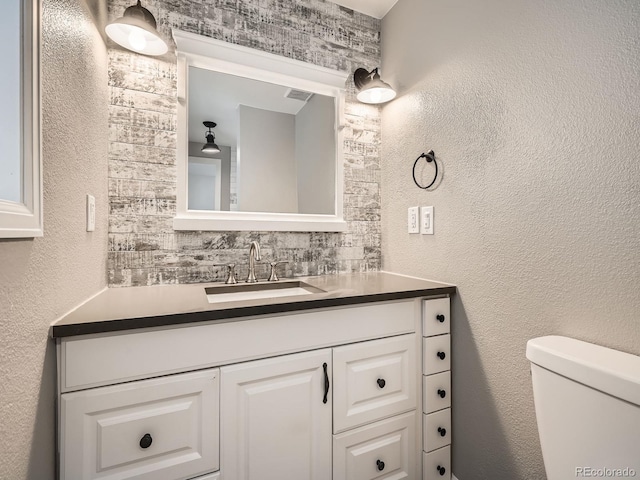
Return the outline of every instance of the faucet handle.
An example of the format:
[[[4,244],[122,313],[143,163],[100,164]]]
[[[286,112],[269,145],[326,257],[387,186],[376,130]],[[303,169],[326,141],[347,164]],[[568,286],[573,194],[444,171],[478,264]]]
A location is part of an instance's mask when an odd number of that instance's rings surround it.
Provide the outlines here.
[[[234,263],[229,263],[227,264],[214,264],[214,266],[221,267],[227,267],[227,280],[226,278],[225,284],[236,284],[237,282],[235,271],[236,264]]]
[[[279,264],[283,264],[290,263],[287,261],[278,261],[274,262],[270,262],[271,269],[270,271],[270,275],[268,281],[278,281],[279,279],[276,272],[276,268]]]

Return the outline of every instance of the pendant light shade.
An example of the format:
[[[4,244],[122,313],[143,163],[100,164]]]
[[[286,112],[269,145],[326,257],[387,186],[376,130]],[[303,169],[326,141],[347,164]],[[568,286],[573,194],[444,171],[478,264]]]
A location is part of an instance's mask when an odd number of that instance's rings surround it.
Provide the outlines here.
[[[125,48],[141,54],[156,56],[165,54],[168,50],[168,46],[160,36],[156,29],[156,20],[149,10],[141,6],[140,0],[138,0],[136,5],[132,5],[126,9],[122,17],[108,24],[105,29],[107,35],[115,42]]]
[[[215,142],[215,136],[211,129],[218,125],[214,122],[208,121],[203,122],[204,126],[209,129],[205,136],[206,140],[206,144],[202,147],[201,152],[211,154],[219,153],[220,149]]]
[[[378,72],[378,67],[370,72],[363,68],[358,68],[354,73],[354,82],[356,87],[359,91],[356,98],[361,102],[371,104],[379,104],[387,102],[395,98],[396,94],[395,90],[386,82],[382,81]]]

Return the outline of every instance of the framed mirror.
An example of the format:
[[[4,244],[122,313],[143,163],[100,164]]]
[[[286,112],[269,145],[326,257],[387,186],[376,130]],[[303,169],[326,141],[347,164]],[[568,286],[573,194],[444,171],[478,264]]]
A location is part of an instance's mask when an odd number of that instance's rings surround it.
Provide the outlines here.
[[[342,135],[344,91],[347,74],[202,36],[174,30],[173,34],[178,48],[178,86],[177,213],[173,223],[176,230],[342,231],[347,228],[342,215]]]
[[[0,103],[0,173],[0,238],[38,237],[43,235],[42,218],[40,141],[39,46],[40,40],[39,17],[39,0],[4,0],[3,5],[3,14],[0,20],[0,51],[4,60],[3,73],[0,77],[0,87],[3,93]]]

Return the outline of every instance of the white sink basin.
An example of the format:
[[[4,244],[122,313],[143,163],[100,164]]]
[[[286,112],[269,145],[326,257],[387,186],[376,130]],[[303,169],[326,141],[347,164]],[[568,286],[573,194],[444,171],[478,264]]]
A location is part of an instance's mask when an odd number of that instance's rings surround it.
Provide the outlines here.
[[[300,281],[287,281],[283,282],[224,285],[210,287],[206,287],[205,290],[209,303],[219,303],[271,298],[276,298],[307,295],[318,293],[326,293],[325,291]]]

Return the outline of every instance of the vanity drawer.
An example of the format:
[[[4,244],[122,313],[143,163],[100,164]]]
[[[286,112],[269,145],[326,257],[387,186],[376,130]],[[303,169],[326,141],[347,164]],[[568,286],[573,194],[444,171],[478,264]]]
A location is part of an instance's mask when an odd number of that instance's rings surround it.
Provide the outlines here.
[[[423,451],[428,452],[441,448],[451,443],[451,427],[450,408],[433,413],[423,415]]]
[[[60,342],[60,391],[66,392],[158,376],[214,367],[272,356],[404,334],[415,332],[416,302],[411,299],[371,304],[288,313],[259,317],[248,317],[240,321],[193,324],[186,326],[63,338]]]
[[[449,371],[423,377],[423,413],[431,413],[451,406],[451,375]]]
[[[449,370],[450,370],[450,334],[424,338],[423,341],[423,375],[429,375]]]
[[[203,476],[194,477],[189,480],[220,480],[221,478],[220,472],[216,472],[211,474],[206,474]]]
[[[423,300],[423,307],[422,323],[423,327],[423,336],[427,337],[437,335],[446,334],[450,332],[450,298],[438,298],[440,299]]]
[[[219,370],[213,369],[204,371],[70,393],[61,395],[60,441],[61,449],[61,479],[74,480],[82,478],[103,479],[131,479],[188,478],[219,470]]]
[[[411,334],[334,348],[333,353],[333,402],[334,406],[333,419],[333,429],[335,433],[416,408],[416,334]]]
[[[423,453],[423,480],[451,480],[451,474],[450,445],[428,453]]]
[[[415,427],[416,423],[415,412],[410,412],[334,436],[333,449],[333,480],[359,480],[406,479],[411,480],[415,478],[415,460],[416,448]]]

